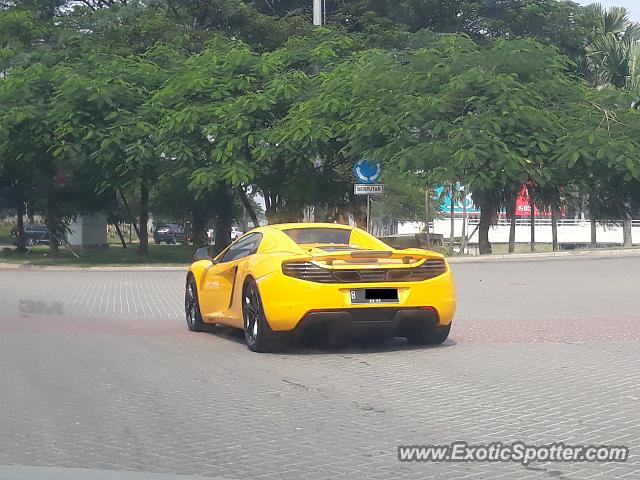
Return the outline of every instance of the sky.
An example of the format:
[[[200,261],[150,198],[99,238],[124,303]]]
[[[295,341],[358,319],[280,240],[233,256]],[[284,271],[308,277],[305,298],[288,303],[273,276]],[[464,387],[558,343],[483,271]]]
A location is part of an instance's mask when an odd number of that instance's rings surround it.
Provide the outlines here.
[[[601,3],[604,7],[617,6],[625,6],[630,13],[630,19],[636,22],[640,22],[640,0],[600,0],[598,2],[591,0],[576,0],[578,4],[587,5],[593,3]]]

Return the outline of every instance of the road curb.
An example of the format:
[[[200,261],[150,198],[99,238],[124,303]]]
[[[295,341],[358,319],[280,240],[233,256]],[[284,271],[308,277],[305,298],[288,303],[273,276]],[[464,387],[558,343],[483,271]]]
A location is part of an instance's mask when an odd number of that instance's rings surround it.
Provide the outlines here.
[[[182,266],[162,266],[164,265],[150,266],[143,265],[137,266],[85,266],[63,265],[36,265],[20,263],[0,263],[0,270],[38,270],[61,271],[182,271],[186,273],[189,267],[188,265]]]
[[[616,249],[561,252],[527,253],[518,254],[456,257],[447,257],[448,263],[474,263],[504,261],[537,261],[559,259],[573,259],[596,258],[640,256],[640,248],[632,249]],[[144,265],[100,266],[54,265],[36,265],[25,263],[0,263],[0,270],[39,270],[62,271],[176,271],[186,272],[190,266],[170,265]]]
[[[527,261],[542,260],[565,259],[621,257],[632,256],[640,256],[640,249],[635,248],[633,249],[610,249],[598,250],[576,251],[514,254],[478,256],[454,257],[447,257],[448,263],[486,262],[497,261]]]

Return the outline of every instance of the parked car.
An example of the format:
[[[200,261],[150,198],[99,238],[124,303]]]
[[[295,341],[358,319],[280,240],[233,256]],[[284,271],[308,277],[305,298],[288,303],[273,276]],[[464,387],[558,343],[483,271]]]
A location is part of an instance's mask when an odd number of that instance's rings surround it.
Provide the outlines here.
[[[174,224],[165,224],[157,227],[153,233],[154,241],[157,244],[164,242],[168,244],[184,243],[186,239],[184,228],[178,225]]]
[[[231,232],[231,240],[235,241],[236,240],[242,236],[243,234],[242,230],[241,230],[237,227],[232,227]]]
[[[231,240],[234,241],[241,237],[243,235],[243,231],[241,230],[237,227],[232,227],[230,235]],[[215,243],[215,233],[214,229],[208,229],[207,234],[210,245]]]
[[[49,232],[46,226],[42,224],[26,224],[24,227],[25,241],[26,245],[31,246],[38,244],[49,244]],[[14,226],[10,232],[13,245],[18,245],[17,226]]]

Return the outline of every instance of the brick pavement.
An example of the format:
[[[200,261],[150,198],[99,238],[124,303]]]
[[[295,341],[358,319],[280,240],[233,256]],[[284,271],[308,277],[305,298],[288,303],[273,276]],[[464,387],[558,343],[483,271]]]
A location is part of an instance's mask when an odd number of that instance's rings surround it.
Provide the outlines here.
[[[281,355],[250,355],[238,335],[221,328],[214,333],[190,334],[184,328],[180,307],[184,275],[179,272],[0,272],[0,464],[11,464],[149,471],[231,478],[452,478],[530,478],[534,479],[633,478],[640,476],[640,390],[640,346],[636,305],[640,259],[521,262],[506,269],[496,263],[455,265],[461,307],[450,342],[438,348],[412,348],[397,339],[369,349],[294,349]],[[512,464],[399,464],[396,458],[397,444],[447,443],[458,439],[472,443],[520,440],[535,443],[624,443],[632,448],[632,459],[626,464],[536,464],[527,468]],[[611,307],[594,310],[606,297]],[[44,307],[50,311],[36,314],[27,311]],[[62,315],[51,306],[62,303]],[[24,303],[44,300],[44,306]]]

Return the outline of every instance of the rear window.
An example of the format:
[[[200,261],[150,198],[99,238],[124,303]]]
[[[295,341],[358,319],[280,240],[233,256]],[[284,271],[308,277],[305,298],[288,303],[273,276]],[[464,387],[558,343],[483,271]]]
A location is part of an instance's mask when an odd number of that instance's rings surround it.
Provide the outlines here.
[[[346,245],[350,243],[351,230],[347,229],[323,228],[295,228],[283,231],[298,244],[337,244]]]

